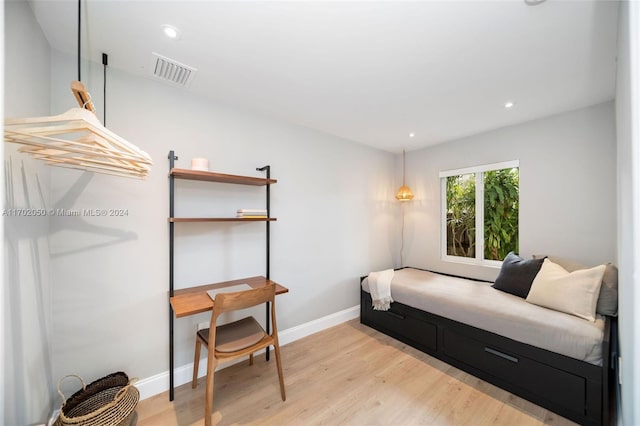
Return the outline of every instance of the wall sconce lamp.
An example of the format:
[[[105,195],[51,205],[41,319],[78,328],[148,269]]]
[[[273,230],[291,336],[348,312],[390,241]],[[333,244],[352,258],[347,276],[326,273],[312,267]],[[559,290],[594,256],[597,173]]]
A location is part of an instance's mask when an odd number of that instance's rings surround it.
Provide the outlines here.
[[[405,152],[403,149],[403,184],[398,190],[396,194],[396,200],[403,202],[412,200],[415,197],[409,187],[405,183]]]

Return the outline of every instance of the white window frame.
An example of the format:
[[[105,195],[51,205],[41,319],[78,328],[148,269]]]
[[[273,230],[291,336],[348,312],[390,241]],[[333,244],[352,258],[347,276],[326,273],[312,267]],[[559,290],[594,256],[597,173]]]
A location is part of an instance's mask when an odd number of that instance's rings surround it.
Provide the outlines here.
[[[441,259],[444,261],[492,267],[501,267],[502,261],[484,259],[484,173],[490,171],[515,168],[520,168],[519,160],[508,161],[477,166],[440,172],[439,174],[441,189]],[[447,255],[447,211],[446,188],[447,177],[475,173],[476,185],[476,192],[475,196],[476,204],[476,234],[475,232],[476,243],[475,258]]]

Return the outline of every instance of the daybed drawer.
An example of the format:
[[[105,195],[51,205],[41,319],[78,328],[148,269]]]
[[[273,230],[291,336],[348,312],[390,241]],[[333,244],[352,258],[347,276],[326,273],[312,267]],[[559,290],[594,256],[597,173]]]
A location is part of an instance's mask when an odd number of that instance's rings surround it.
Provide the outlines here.
[[[577,413],[584,414],[586,395],[586,386],[585,379],[516,354],[493,347],[475,339],[448,330],[444,330],[443,352],[453,358],[523,390],[543,396],[548,400],[571,409]]]
[[[366,313],[369,320],[395,333],[399,334],[425,348],[433,351],[437,351],[437,327],[433,324],[414,318],[407,310],[400,306],[392,304],[391,309],[387,311],[379,311],[369,308]]]

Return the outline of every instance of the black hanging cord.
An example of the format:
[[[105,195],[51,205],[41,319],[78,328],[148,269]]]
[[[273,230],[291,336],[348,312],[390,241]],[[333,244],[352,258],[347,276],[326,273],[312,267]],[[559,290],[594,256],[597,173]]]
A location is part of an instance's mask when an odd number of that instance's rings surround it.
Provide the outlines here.
[[[77,66],[78,76],[78,81],[81,81],[81,0],[78,0],[78,38],[77,42],[78,56],[78,62]]]
[[[106,53],[102,53],[103,75],[103,124],[106,128],[106,74],[108,62],[108,56]]]

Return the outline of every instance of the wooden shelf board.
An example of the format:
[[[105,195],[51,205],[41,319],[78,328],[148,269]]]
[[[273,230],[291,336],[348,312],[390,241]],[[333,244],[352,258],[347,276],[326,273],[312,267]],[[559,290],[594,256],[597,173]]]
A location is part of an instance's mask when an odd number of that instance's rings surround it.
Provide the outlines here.
[[[209,311],[213,308],[213,301],[207,293],[208,290],[232,286],[245,283],[253,288],[257,288],[273,282],[276,286],[276,294],[288,293],[288,289],[271,280],[267,280],[264,276],[257,276],[247,278],[198,286],[176,290],[174,292],[174,296],[169,299],[177,318]]]
[[[269,184],[273,184],[277,183],[277,179],[268,179],[264,178],[234,175],[186,169],[172,168],[169,175],[179,179],[203,181],[223,183],[240,184],[244,185],[263,186]]]
[[[177,217],[169,218],[168,217],[168,221],[176,223],[181,222],[268,222],[277,221],[277,218],[215,218],[209,217],[199,218]]]

